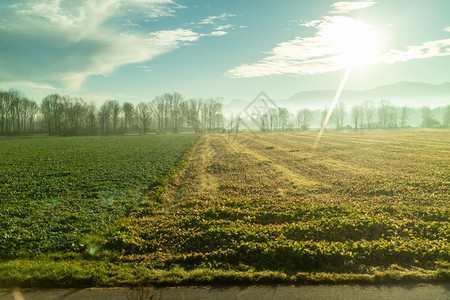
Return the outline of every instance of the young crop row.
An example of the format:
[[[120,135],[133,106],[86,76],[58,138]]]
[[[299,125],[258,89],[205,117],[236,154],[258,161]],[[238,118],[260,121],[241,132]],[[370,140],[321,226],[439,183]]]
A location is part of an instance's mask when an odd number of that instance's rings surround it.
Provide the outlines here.
[[[85,252],[92,248],[96,253],[98,241],[107,229],[116,225],[118,220],[127,215],[130,209],[138,205],[151,193],[162,187],[183,161],[197,136],[191,135],[141,136],[56,138],[25,138],[1,139],[0,172],[0,257],[7,258],[34,256],[38,254],[61,251],[66,252]]]
[[[120,229],[109,238],[109,247],[122,251],[125,258],[135,257],[140,260],[148,260],[149,265],[167,268],[178,264],[187,268],[204,267],[208,264],[220,264],[230,267],[243,264],[262,270],[267,268],[278,270],[328,270],[353,267],[352,272],[359,266],[388,266],[393,263],[405,266],[431,267],[442,261],[450,261],[450,246],[448,238],[450,236],[449,211],[437,213],[436,219],[426,221],[414,218],[405,219],[403,213],[398,216],[377,213],[381,208],[365,211],[320,206],[309,208],[307,212],[301,207],[294,207],[276,215],[265,214],[257,207],[247,210],[234,211],[190,210],[180,210],[168,215],[132,219],[122,224]]]

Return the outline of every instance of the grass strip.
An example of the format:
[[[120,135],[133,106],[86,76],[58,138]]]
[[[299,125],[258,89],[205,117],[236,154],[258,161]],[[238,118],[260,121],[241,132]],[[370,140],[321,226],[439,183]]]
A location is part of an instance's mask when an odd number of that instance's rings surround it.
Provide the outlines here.
[[[189,270],[179,269],[166,270],[154,269],[132,264],[114,264],[104,261],[94,261],[86,260],[64,261],[14,260],[0,263],[0,288],[47,288],[104,287],[163,286],[206,285],[230,285],[279,284],[358,284],[413,283],[437,283],[450,281],[450,269],[425,270],[421,269],[407,270],[397,270],[393,268],[373,272],[369,274],[364,274],[309,272],[302,272],[290,274],[280,271],[242,271],[211,269],[206,268]]]

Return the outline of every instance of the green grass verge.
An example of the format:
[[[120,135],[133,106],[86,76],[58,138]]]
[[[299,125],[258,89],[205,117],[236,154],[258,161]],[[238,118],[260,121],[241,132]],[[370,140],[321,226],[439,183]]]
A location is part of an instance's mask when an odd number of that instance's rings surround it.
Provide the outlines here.
[[[394,266],[386,270],[376,270],[369,274],[331,273],[316,272],[318,273],[304,272],[290,274],[280,271],[242,271],[211,269],[197,269],[191,270],[177,269],[167,270],[153,269],[133,264],[114,264],[104,261],[77,260],[73,261],[61,261],[15,260],[0,263],[0,288],[10,288],[14,287],[27,288],[58,288],[91,287],[136,286],[203,285],[251,284],[363,284],[402,283],[415,283],[419,282],[436,283],[450,281],[450,269],[442,269],[430,271],[421,269],[407,270],[400,270]]]

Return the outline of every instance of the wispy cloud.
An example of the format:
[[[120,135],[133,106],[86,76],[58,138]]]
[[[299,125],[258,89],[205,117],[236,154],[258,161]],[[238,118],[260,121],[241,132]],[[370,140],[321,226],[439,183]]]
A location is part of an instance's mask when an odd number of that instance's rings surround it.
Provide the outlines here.
[[[175,16],[175,12],[179,9],[186,9],[187,7],[176,3],[169,0],[170,1],[160,1],[160,3],[151,3],[146,5],[147,8],[146,13],[147,17],[152,19],[157,19],[162,17],[166,17]]]
[[[444,31],[450,32],[450,26],[447,27],[443,29],[446,30]]]
[[[357,10],[363,9],[371,6],[375,4],[375,2],[373,1],[356,2],[344,1],[340,1],[342,2],[337,2],[331,5],[334,10],[330,13],[339,14],[348,13]]]
[[[0,75],[0,82],[19,81],[64,88],[77,91],[88,76],[95,75],[108,75],[121,65],[148,61],[161,54],[196,41],[203,35],[190,29],[178,28],[147,33],[133,17],[135,11],[147,18],[157,18],[171,16],[177,10],[185,7],[170,0],[108,0],[96,1],[82,0],[78,1],[64,0],[28,0],[15,5],[0,4],[0,38],[2,45],[0,49],[0,64],[2,68]],[[114,21],[123,17],[127,20],[115,26]],[[224,19],[231,15],[223,14],[213,20]],[[224,35],[216,30],[210,36]],[[121,30],[120,24],[126,26],[127,30]]]
[[[380,56],[380,62],[386,63],[405,62],[410,60],[431,58],[433,57],[450,56],[450,39],[442,39],[444,40],[429,41],[417,46],[408,46],[406,51],[402,51],[396,50],[392,50]]]
[[[344,16],[324,16],[321,20],[303,21],[299,25],[316,29],[316,35],[309,37],[297,37],[291,40],[280,43],[268,52],[268,56],[254,63],[240,65],[226,72],[226,76],[233,78],[260,77],[279,75],[302,75],[332,72],[349,67],[349,61],[361,59],[359,56],[376,47],[376,32],[374,27],[360,20]],[[376,51],[363,58],[365,64],[406,62],[404,61],[450,55],[450,39],[426,41],[421,45],[406,46],[406,50],[399,50],[393,49],[381,54]],[[353,10],[366,8],[374,4],[373,0],[365,2],[338,2],[333,4],[334,12],[346,13]]]
[[[136,67],[138,68],[145,72],[151,72],[151,70],[149,66],[143,65],[138,66]]]
[[[214,25],[219,21],[227,20],[227,19],[231,17],[235,17],[237,15],[224,13],[223,14],[215,16],[209,16],[206,18],[200,21],[199,24],[210,24]]]
[[[222,36],[228,34],[228,32],[220,30],[216,31],[214,31],[208,34],[203,34],[206,36]]]
[[[207,36],[221,36],[225,35],[229,33],[229,30],[232,30],[236,28],[236,25],[230,24],[219,24],[221,23],[225,23],[223,22],[228,21],[229,18],[236,17],[236,15],[235,14],[231,14],[223,13],[224,14],[213,16],[209,16],[206,18],[197,23],[197,25],[201,26],[210,25],[214,26],[214,30],[212,32],[205,34],[202,35]],[[242,26],[238,27],[241,28],[245,28]]]
[[[157,46],[177,47],[183,44],[188,44],[191,42],[197,41],[201,35],[189,29],[178,28],[174,30],[165,30],[154,32],[149,34],[150,36],[148,40],[149,44]]]
[[[57,89],[51,86],[52,85],[45,84],[41,84],[33,82],[25,81],[9,81],[11,82],[7,82],[7,86],[11,88],[21,89],[24,88],[38,89],[47,90],[55,90]]]
[[[128,19],[121,25],[125,26],[134,27],[142,27],[141,25],[132,21]]]
[[[236,26],[231,24],[227,24],[225,25],[217,26],[215,29],[219,31],[225,30],[227,29],[231,29],[235,27]]]
[[[233,24],[228,23],[229,19],[233,18],[238,16],[234,14],[225,13],[218,15],[209,16],[196,22],[190,22],[185,25],[198,29],[204,33],[200,33],[200,37],[206,36],[217,37],[226,35],[237,28],[240,29],[246,28],[246,26]],[[208,33],[203,32],[208,30],[209,29]]]
[[[319,26],[322,22],[322,20],[313,20],[311,21],[302,22],[301,21],[300,26],[309,27],[315,27]]]

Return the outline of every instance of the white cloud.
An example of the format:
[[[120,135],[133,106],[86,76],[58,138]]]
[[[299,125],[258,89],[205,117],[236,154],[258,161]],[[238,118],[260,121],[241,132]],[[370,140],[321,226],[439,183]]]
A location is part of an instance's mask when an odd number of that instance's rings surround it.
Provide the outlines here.
[[[201,35],[188,29],[183,29],[179,28],[174,30],[164,30],[150,33],[150,37],[148,41],[151,45],[166,46],[173,47],[177,47],[181,44],[186,43],[193,42],[198,40]]]
[[[219,30],[218,31],[214,31],[209,34],[206,35],[210,36],[222,36],[227,34],[229,32]]]
[[[446,30],[444,31],[450,32],[450,26],[443,29]]]
[[[146,6],[147,8],[147,16],[150,18],[156,18],[174,16],[177,9],[184,9],[188,7],[173,2],[171,1],[161,1],[161,3],[150,3],[152,4]]]
[[[332,13],[339,14],[348,13],[352,11],[357,10],[363,9],[371,6],[375,4],[375,2],[373,1],[355,2],[345,1],[341,1],[335,3],[331,5],[334,10],[330,12]]]
[[[270,51],[268,56],[252,64],[243,64],[228,71],[226,75],[233,78],[261,77],[287,74],[292,75],[299,75],[325,73],[347,68],[353,63],[360,64],[392,63],[450,55],[450,39],[431,41],[426,42],[418,46],[409,46],[405,51],[391,50],[381,55],[376,51],[369,53],[377,43],[374,28],[368,24],[352,18],[341,16],[335,16],[304,23],[302,25],[318,29],[313,37],[297,37],[289,41],[280,43]]]
[[[191,30],[181,28],[147,33],[137,30],[121,32],[121,28],[107,22],[112,19],[123,16],[126,12],[137,10],[143,15],[158,17],[170,15],[175,9],[184,8],[169,0],[108,0],[96,1],[82,0],[78,1],[64,0],[41,0],[24,2],[20,5],[9,7],[9,11],[0,18],[0,38],[2,45],[0,49],[0,82],[9,82],[13,81],[30,82],[46,86],[63,87],[73,91],[79,89],[86,78],[92,75],[109,75],[120,65],[143,62],[181,46],[197,41],[201,35]],[[135,29],[141,28],[130,17],[125,24]]]
[[[234,17],[237,15],[224,13],[223,14],[216,16],[210,16],[200,21],[199,24],[211,24],[213,25],[217,23],[217,21],[221,21],[226,20],[230,17]]]
[[[175,10],[171,7],[184,8],[169,0],[109,0],[95,1],[83,0],[79,1],[61,0],[41,0],[39,1],[31,1],[23,5],[17,11],[17,16],[24,19],[25,23],[31,24],[36,23],[41,26],[56,26],[59,28],[75,31],[75,29],[80,33],[70,32],[75,36],[81,36],[85,33],[99,30],[102,24],[109,19],[121,14],[132,7],[136,7],[147,15],[154,17],[169,16]],[[131,24],[133,21],[128,20]]]
[[[410,60],[419,59],[424,59],[428,58],[446,56],[450,56],[450,39],[443,39],[445,40],[428,41],[419,46],[409,46],[406,51],[391,50],[385,54],[380,56],[380,61],[386,63],[405,62]]]
[[[322,20],[311,20],[313,21],[301,22],[300,24],[301,26],[308,27],[315,27],[319,26],[322,22]]]
[[[213,16],[208,16],[207,18],[203,19],[199,22],[193,22],[189,24],[191,25],[195,25],[200,28],[206,26],[211,25],[215,28],[212,32],[208,33],[202,33],[201,36],[223,36],[229,33],[230,32],[226,30],[233,30],[238,26],[231,24],[226,24],[220,25],[220,23],[226,21],[230,18],[232,17],[236,17],[236,15],[232,14],[222,13],[224,14]],[[237,28],[241,29],[247,27],[245,26],[240,26]]]
[[[231,24],[227,24],[225,25],[217,26],[215,29],[219,31],[221,31],[227,29],[231,29],[235,27],[236,26]]]

